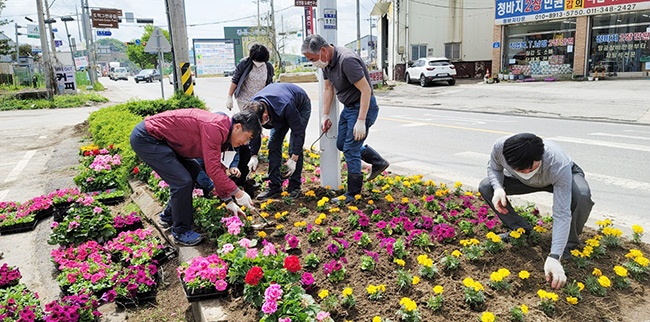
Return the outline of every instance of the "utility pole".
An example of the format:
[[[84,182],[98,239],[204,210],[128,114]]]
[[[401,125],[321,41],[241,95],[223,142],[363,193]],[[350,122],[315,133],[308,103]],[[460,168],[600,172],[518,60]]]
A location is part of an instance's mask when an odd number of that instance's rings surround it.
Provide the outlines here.
[[[276,35],[275,15],[274,10],[274,0],[270,0],[271,16],[270,14],[271,24],[271,30],[272,34],[271,38],[272,44],[277,55],[278,61],[277,59],[278,67],[279,68],[281,68],[282,60],[282,59],[278,50]]]
[[[258,32],[259,30],[261,25],[260,20],[260,0],[257,0],[257,20]]]
[[[329,118],[333,125],[328,132],[328,134],[323,136],[320,141],[321,177],[321,185],[324,187],[329,186],[333,188],[341,186],[341,176],[340,153],[336,145],[336,133],[338,133],[338,124],[339,114],[338,101],[335,94],[331,104]],[[337,0],[318,0],[317,14],[318,28],[317,33],[327,40],[330,44],[337,44],[337,27],[333,29],[325,29],[324,9],[333,10],[336,12],[337,6]],[[322,70],[318,68],[319,92],[319,114],[323,116],[324,81]],[[323,123],[321,119],[319,124]]]
[[[45,80],[47,92],[50,97],[57,93],[57,84],[54,75],[54,73],[50,59],[49,48],[47,41],[45,23],[43,13],[43,4],[41,0],[36,0],[37,6],[37,11],[39,28],[40,38],[42,50],[42,55],[45,71]]]
[[[19,62],[19,40],[18,36],[21,35],[23,35],[17,30],[20,28],[24,28],[16,23],[15,24],[15,37],[16,55],[16,62]]]
[[[92,86],[97,82],[97,76],[95,70],[95,66],[94,59],[92,53],[93,52],[92,48],[94,47],[92,35],[92,29],[90,21],[90,16],[89,11],[88,0],[81,0],[83,25],[84,32],[84,36],[86,47],[86,51],[88,59],[88,64],[87,69],[89,78]]]
[[[48,23],[50,38],[51,51],[53,58],[53,62],[54,60],[57,64],[61,64],[60,63],[57,56],[56,55],[56,48],[54,38],[55,36],[53,30],[52,23]],[[48,0],[43,0],[45,1],[46,19],[48,21],[52,21],[50,15],[49,9]]]
[[[360,0],[356,0],[356,7],[357,27],[357,53],[360,57],[361,55],[361,42],[360,23]]]
[[[73,47],[70,36],[67,24],[67,22],[75,20],[72,17],[68,16],[63,16],[65,17],[61,17],[61,19],[64,23],[69,47],[71,55],[73,67],[76,73],[76,66]]]
[[[369,62],[372,63],[373,54],[374,40],[373,42],[372,32],[373,24],[372,26],[373,18],[371,17],[369,17],[369,41],[372,45],[368,45],[368,51]]]
[[[82,38],[83,39],[82,35],[82,31],[81,22],[83,16],[82,15],[80,19],[80,16],[78,12],[78,8],[75,4],[75,17],[77,17],[78,32],[78,36],[79,36],[78,40],[80,43]]]
[[[173,66],[175,73],[177,76],[177,86],[176,90],[180,90],[189,95],[193,95],[193,89],[191,76],[184,84],[182,80],[183,71],[181,71],[181,66],[190,63],[189,55],[189,51],[185,10],[185,5],[184,0],[166,0],[169,8],[169,17],[171,21],[170,28],[174,30],[173,34],[170,35],[175,65]],[[191,91],[188,87],[192,87]]]

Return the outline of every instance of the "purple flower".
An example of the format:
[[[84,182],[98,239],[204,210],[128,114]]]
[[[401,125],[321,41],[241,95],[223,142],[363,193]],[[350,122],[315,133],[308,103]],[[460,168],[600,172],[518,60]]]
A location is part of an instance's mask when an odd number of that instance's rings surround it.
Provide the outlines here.
[[[215,282],[215,287],[217,291],[223,291],[227,288],[228,284],[227,282],[221,279],[220,279]]]
[[[338,253],[339,249],[339,248],[336,244],[332,243],[328,245],[328,250],[332,255],[336,255]]]
[[[379,261],[378,254],[377,252],[369,252],[371,251],[364,250],[364,251],[366,255],[371,257],[375,262],[377,262]]]
[[[281,299],[283,294],[282,287],[278,284],[271,284],[265,291],[265,300],[268,301],[277,301]]]
[[[362,214],[361,214],[359,219],[358,221],[360,226],[363,227],[367,227],[369,224],[369,218],[366,216]]]
[[[358,240],[359,242],[361,238],[363,234],[363,232],[362,231],[358,231],[353,235],[353,239],[358,242]]]
[[[277,310],[277,302],[275,301],[266,301],[263,305],[262,307],[262,311],[265,313],[270,315],[271,314],[275,313]]]
[[[301,277],[301,284],[305,286],[309,286],[313,284],[315,280],[314,279],[312,274],[308,272],[305,272]]]
[[[387,224],[385,221],[379,221],[378,223],[377,221],[376,227],[380,229],[382,229],[386,228]]]
[[[322,321],[330,316],[330,314],[331,313],[322,311],[318,313],[316,317],[318,321]]]

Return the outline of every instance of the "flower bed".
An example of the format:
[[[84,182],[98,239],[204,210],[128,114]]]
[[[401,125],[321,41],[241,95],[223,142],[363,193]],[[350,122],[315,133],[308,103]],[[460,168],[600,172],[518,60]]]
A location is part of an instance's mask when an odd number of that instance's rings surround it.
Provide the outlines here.
[[[22,277],[18,268],[8,266],[5,262],[0,268],[0,289],[2,289],[17,285]]]

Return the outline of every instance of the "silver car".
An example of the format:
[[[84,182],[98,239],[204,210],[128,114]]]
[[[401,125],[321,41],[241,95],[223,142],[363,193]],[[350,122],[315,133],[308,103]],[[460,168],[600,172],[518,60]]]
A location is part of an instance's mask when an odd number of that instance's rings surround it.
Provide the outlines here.
[[[414,62],[410,62],[405,74],[405,81],[410,84],[410,83],[418,81],[422,87],[427,87],[430,83],[438,81],[444,81],[451,85],[455,85],[455,77],[457,73],[454,66],[450,61],[450,60],[444,57],[430,57],[426,58],[421,58]]]

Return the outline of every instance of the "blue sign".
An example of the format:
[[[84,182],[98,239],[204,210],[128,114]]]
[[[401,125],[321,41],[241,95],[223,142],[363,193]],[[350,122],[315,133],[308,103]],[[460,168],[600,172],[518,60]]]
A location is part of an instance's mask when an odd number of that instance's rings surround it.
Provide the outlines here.
[[[493,43],[492,47],[496,49],[496,48],[500,48],[500,42],[493,42]]]
[[[495,15],[496,20],[508,18],[522,17],[532,15],[545,14],[562,11],[564,10],[564,1],[560,0],[496,0]]]
[[[141,40],[140,39],[136,39],[135,42],[135,44],[139,46],[140,44],[141,46]]]
[[[61,40],[55,40],[54,39],[55,47],[59,47],[63,46],[63,41]]]
[[[96,32],[97,36],[111,36],[112,34],[113,33],[109,30],[97,30]]]
[[[52,32],[58,32],[58,29],[56,28],[52,28]]]

